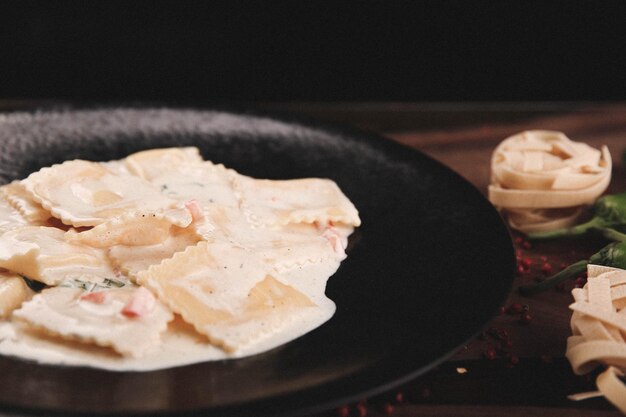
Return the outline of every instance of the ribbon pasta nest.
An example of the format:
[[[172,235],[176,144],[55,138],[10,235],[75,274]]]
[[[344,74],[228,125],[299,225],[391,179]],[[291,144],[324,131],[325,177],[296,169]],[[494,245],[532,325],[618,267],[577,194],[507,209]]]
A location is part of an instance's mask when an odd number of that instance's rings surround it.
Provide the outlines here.
[[[597,377],[596,382],[599,393],[584,393],[571,396],[575,400],[583,399],[600,394],[616,406],[622,413],[626,413],[626,386],[621,379],[626,371],[626,270],[594,265],[588,265],[588,283],[582,288],[576,288],[572,292],[575,301],[570,307],[573,311],[571,322],[573,335],[568,338],[566,356],[570,362],[575,373],[580,375],[585,374],[600,366],[607,368]]]
[[[525,233],[553,230],[570,226],[577,222],[585,206],[590,204],[605,191],[610,182],[612,165],[611,156],[607,147],[603,146],[601,150],[595,149],[586,144],[572,141],[561,132],[544,130],[530,130],[514,135],[501,142],[494,151],[491,160],[491,184],[488,190],[489,201],[506,214],[510,226]]]

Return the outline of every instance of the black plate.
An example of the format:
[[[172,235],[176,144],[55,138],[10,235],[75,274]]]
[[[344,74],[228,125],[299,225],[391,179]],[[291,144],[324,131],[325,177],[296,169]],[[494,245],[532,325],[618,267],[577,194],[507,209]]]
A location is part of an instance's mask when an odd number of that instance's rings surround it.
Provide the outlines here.
[[[510,238],[498,215],[478,191],[452,171],[420,153],[380,138],[345,129],[240,113],[154,109],[107,109],[16,114],[0,117],[0,178],[4,182],[25,176],[43,166],[75,158],[98,160],[116,159],[145,148],[187,145],[198,145],[204,157],[253,176],[270,178],[327,177],[336,181],[360,211],[363,224],[351,238],[348,258],[328,283],[327,294],[339,306],[334,317],[320,328],[290,343],[260,355],[237,360],[213,362],[147,373],[117,373],[84,368],[46,366],[6,357],[0,358],[0,409],[24,414],[69,413],[141,414],[146,413],[187,414],[210,412],[211,416],[304,414],[340,405],[392,387],[430,369],[483,328],[510,290],[513,274],[514,256]]]

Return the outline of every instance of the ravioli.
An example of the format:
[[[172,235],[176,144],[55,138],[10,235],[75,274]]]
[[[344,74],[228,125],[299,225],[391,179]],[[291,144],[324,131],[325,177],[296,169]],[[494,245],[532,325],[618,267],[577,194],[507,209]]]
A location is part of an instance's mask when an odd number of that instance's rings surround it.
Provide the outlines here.
[[[211,161],[203,161],[196,147],[145,150],[116,161],[98,162],[75,160],[48,167],[1,188],[0,211],[0,351],[39,360],[42,349],[54,350],[54,358],[63,357],[62,363],[87,364],[108,369],[154,369],[205,360],[240,357],[272,348],[314,329],[332,316],[336,305],[324,295],[326,283],[345,257],[348,237],[360,222],[358,211],[332,180],[317,178],[277,181],[251,178]],[[43,289],[35,296],[29,286],[38,287],[29,280],[41,282]]]
[[[199,163],[192,163],[169,169],[152,179],[151,183],[158,187],[164,195],[173,199],[186,201],[194,200],[203,206],[215,205],[233,208],[238,208],[239,202],[232,185],[237,174],[221,165],[217,165],[207,161]]]
[[[262,180],[239,176],[234,183],[235,189],[240,197],[240,205],[251,223],[258,226],[286,225],[292,223],[308,223],[319,222],[325,224],[329,222],[340,223],[359,227],[360,221],[357,210],[354,206],[333,181],[326,179],[311,178],[303,179],[274,181],[270,180]]]
[[[163,196],[157,189],[142,179],[132,176],[121,176],[110,173],[101,165],[90,161],[74,160],[43,169],[31,175],[22,182],[34,199],[64,223],[73,226],[93,226],[103,223],[109,218],[119,216],[130,210],[157,211],[176,208],[176,201]],[[172,223],[185,228],[191,221],[191,217],[180,218],[171,216]]]
[[[173,227],[169,229],[169,233],[165,240],[152,245],[130,246],[121,244],[112,246],[108,251],[108,255],[112,263],[131,279],[136,280],[137,274],[142,271],[147,270],[150,266],[159,264],[164,260],[172,257],[175,253],[184,251],[187,247],[195,245],[201,238],[192,230]]]
[[[202,242],[139,274],[138,282],[153,290],[174,311],[178,313],[199,332],[206,335],[211,342],[229,351],[234,351],[274,330],[279,326],[288,322],[288,318],[297,310],[307,309],[315,306],[308,297],[290,286],[279,282],[271,274],[271,268],[250,251],[225,243],[214,243]]]
[[[21,222],[25,223],[29,222],[35,224],[39,224],[43,225],[51,216],[50,212],[42,207],[41,205],[34,200],[32,196],[19,181],[15,181],[7,185],[0,187],[0,193],[13,208],[18,211],[21,216]],[[2,215],[3,220],[13,216]],[[0,203],[4,206],[4,200]]]
[[[195,162],[202,162],[202,158],[199,153],[198,149],[194,147],[187,147],[185,148],[175,148],[153,149],[139,152],[129,155],[124,161],[126,169],[131,173],[146,180],[151,180],[172,170],[176,170],[180,167]]]
[[[16,309],[20,307],[23,302],[31,298],[34,293],[20,276],[14,273],[6,272],[0,272],[0,319],[8,317]]]
[[[172,313],[157,300],[143,302],[148,304],[141,315],[127,314],[128,309],[135,299],[143,297],[148,301],[150,296],[145,297],[144,288],[126,286],[121,288],[102,290],[96,293],[90,293],[78,288],[56,287],[44,290],[13,313],[17,319],[40,331],[66,339],[86,343],[94,343],[100,346],[109,346],[122,355],[140,356],[159,344],[161,333],[167,328],[167,323],[173,319]]]
[[[105,254],[102,250],[85,246],[75,245],[64,241],[64,231],[51,227],[27,226],[4,233],[0,238],[0,267],[41,282],[47,285],[58,285],[67,280],[77,278],[89,281],[100,281],[106,278],[116,278],[116,274],[109,264]]]
[[[173,219],[180,219],[184,222],[191,221],[191,214],[186,208],[152,212],[128,212],[118,217],[114,217],[88,230],[80,232],[73,230],[67,231],[66,238],[69,242],[80,243],[90,246],[103,248],[117,245],[138,246],[152,245],[161,243],[169,237],[171,228],[176,227]]]
[[[0,234],[1,234],[7,231],[22,227],[28,224],[27,220],[17,211],[5,200],[0,197]],[[4,189],[4,187],[0,188],[0,189]]]
[[[311,263],[321,262],[325,260],[330,262],[339,261],[345,256],[344,248],[347,243],[346,239],[349,232],[342,235],[334,228],[305,223],[287,225],[280,227],[273,227],[259,228],[247,221],[245,215],[239,211],[217,206],[205,208],[203,221],[195,225],[199,235],[205,240],[226,242],[252,251],[279,272]],[[338,247],[334,247],[330,241],[329,230],[337,231]],[[349,227],[344,230],[353,230]]]

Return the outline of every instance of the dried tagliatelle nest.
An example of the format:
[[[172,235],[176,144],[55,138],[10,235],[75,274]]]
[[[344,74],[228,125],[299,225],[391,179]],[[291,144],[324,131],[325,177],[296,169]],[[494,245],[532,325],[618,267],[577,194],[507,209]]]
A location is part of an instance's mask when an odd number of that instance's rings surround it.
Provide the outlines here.
[[[585,206],[590,204],[605,191],[610,182],[612,165],[611,156],[606,145],[599,150],[584,143],[571,141],[565,134],[556,131],[540,130],[531,130],[522,132],[507,138],[499,144],[493,153],[491,163],[491,184],[489,188],[489,200],[506,215],[510,226],[525,233],[553,230],[574,225],[579,219]]]
[[[621,379],[626,371],[626,270],[594,265],[588,265],[588,283],[582,288],[576,288],[572,292],[575,302],[569,307],[574,311],[571,320],[571,324],[573,335],[568,338],[566,356],[570,362],[575,373],[580,375],[585,374],[601,366],[605,367],[604,371],[598,375],[596,381],[598,392],[583,393],[570,396],[572,400],[580,400],[597,396],[603,396],[617,407],[621,412],[626,413],[626,386]]]

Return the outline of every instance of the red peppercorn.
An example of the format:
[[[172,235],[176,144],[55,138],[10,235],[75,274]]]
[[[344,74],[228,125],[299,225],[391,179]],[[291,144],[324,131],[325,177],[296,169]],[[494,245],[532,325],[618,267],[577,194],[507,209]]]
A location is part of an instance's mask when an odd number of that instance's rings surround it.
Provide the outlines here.
[[[508,339],[501,342],[504,349],[510,349],[513,345],[512,341],[509,339]]]
[[[526,257],[521,260],[522,265],[527,269],[531,266],[533,262],[530,258]]]
[[[522,244],[522,247],[527,250],[531,249],[532,248],[532,244],[528,241],[524,241]]]
[[[517,244],[521,244],[523,242],[523,238],[520,236],[519,236],[515,238],[514,241]]]
[[[516,274],[517,276],[521,276],[525,274],[526,272],[526,271],[523,266],[524,265],[518,264],[516,270]]]
[[[337,415],[340,417],[349,417],[350,413],[350,410],[348,406],[342,406],[337,409]]]
[[[522,313],[519,320],[521,324],[529,324],[532,320],[532,316],[527,312]]]
[[[360,403],[356,405],[356,408],[358,417],[366,417],[368,412],[367,408],[365,404]]]
[[[576,278],[575,282],[575,286],[578,288],[583,288],[587,281],[586,277],[580,276]]]
[[[394,406],[390,403],[385,403],[383,407],[383,413],[386,415],[392,415],[394,412]]]
[[[512,303],[508,308],[508,313],[511,315],[513,315],[521,313],[523,311],[523,307],[522,304],[515,302],[517,303]]]
[[[400,391],[395,394],[395,400],[397,404],[403,403],[405,399],[404,396],[403,392]]]
[[[545,275],[551,275],[553,270],[552,265],[546,262],[541,267],[541,272]]]
[[[509,359],[509,363],[513,364],[511,365],[516,365],[518,364],[520,360],[518,356],[514,355],[511,355]]]
[[[489,360],[494,360],[496,357],[496,350],[492,347],[490,347],[486,349],[484,353],[485,358]]]

